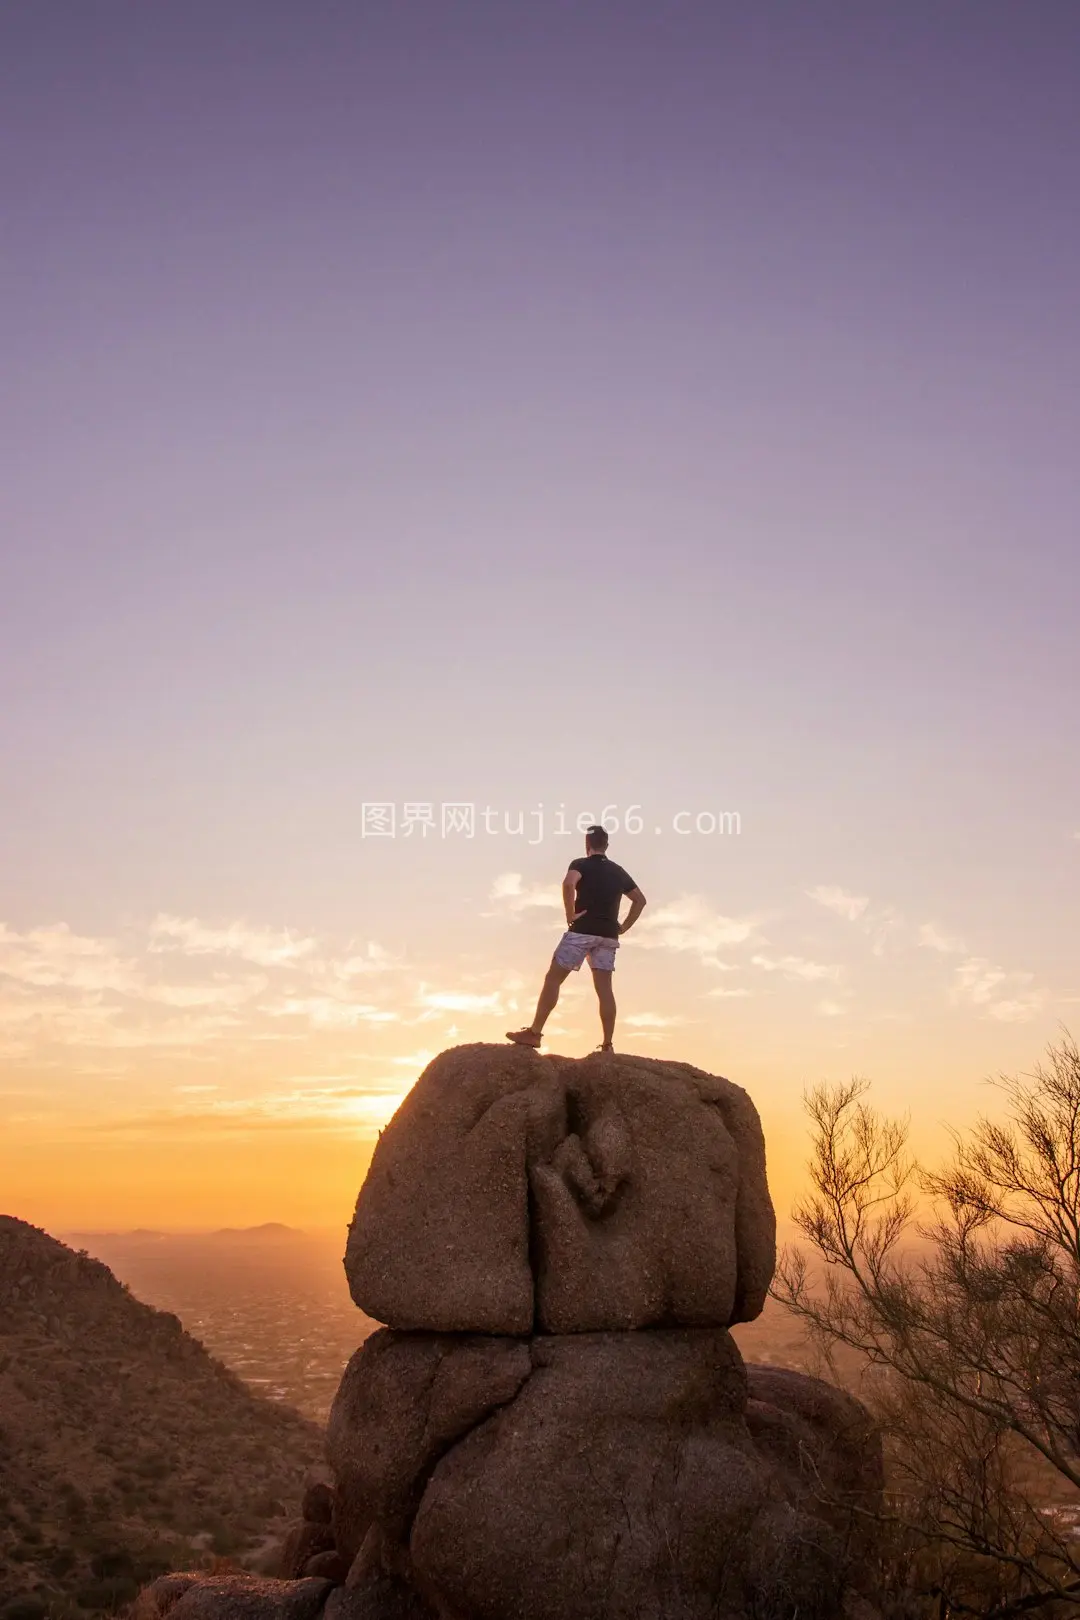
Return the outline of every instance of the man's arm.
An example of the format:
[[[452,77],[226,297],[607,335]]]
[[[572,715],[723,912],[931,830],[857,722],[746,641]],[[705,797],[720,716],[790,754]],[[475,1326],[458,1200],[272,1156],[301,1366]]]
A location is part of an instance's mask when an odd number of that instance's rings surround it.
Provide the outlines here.
[[[626,933],[633,925],[640,915],[646,904],[646,899],[640,889],[636,886],[627,892],[632,904],[625,920],[620,924],[620,935]]]
[[[567,872],[562,884],[562,895],[567,925],[569,927],[573,922],[577,914],[576,905],[576,893],[581,874],[578,870],[571,868]]]

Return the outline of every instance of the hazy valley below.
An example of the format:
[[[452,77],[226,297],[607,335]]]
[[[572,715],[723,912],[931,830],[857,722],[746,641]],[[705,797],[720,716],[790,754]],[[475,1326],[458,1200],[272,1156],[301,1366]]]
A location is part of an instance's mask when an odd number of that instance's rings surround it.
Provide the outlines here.
[[[61,1240],[102,1260],[139,1300],[177,1315],[186,1330],[258,1392],[295,1407],[309,1418],[324,1424],[344,1367],[352,1353],[377,1326],[350,1299],[342,1262],[346,1231],[305,1232],[272,1223],[263,1227],[203,1234],[70,1232]],[[802,1368],[813,1360],[799,1326],[784,1309],[770,1300],[759,1320],[735,1328],[734,1335],[746,1360]]]
[[[292,1406],[323,1424],[346,1361],[375,1326],[351,1301],[341,1263],[345,1232],[306,1233],[274,1223],[265,1227],[200,1234],[174,1234],[146,1231],[111,1233],[75,1232],[62,1234],[62,1241],[103,1261],[140,1301],[177,1315],[187,1331],[259,1393]]]

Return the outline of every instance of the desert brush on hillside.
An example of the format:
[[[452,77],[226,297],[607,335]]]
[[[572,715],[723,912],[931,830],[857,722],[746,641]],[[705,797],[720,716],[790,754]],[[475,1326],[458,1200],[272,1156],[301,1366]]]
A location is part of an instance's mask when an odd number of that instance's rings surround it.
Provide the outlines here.
[[[183,1330],[177,1318],[140,1303],[101,1262],[70,1249],[24,1221],[0,1216],[0,1615],[6,1620],[60,1619],[112,1612],[136,1594],[140,1583],[166,1570],[198,1567],[216,1554],[250,1564],[277,1542],[296,1513],[305,1474],[322,1457],[323,1435],[318,1426],[291,1409],[255,1393]]]

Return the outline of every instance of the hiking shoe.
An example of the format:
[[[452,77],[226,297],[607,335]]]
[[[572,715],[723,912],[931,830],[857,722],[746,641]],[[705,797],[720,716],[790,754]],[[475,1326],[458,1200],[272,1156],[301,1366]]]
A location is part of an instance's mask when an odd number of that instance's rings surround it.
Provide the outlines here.
[[[539,1048],[543,1037],[530,1027],[526,1027],[517,1031],[511,1032],[506,1032],[506,1037],[510,1042],[533,1049]]]

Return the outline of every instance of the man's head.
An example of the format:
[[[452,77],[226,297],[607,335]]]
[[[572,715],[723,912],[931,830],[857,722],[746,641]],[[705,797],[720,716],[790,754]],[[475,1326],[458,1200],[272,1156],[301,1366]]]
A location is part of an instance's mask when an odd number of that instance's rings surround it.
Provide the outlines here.
[[[591,825],[586,832],[586,854],[604,854],[608,848],[609,837],[607,832],[601,825]]]

